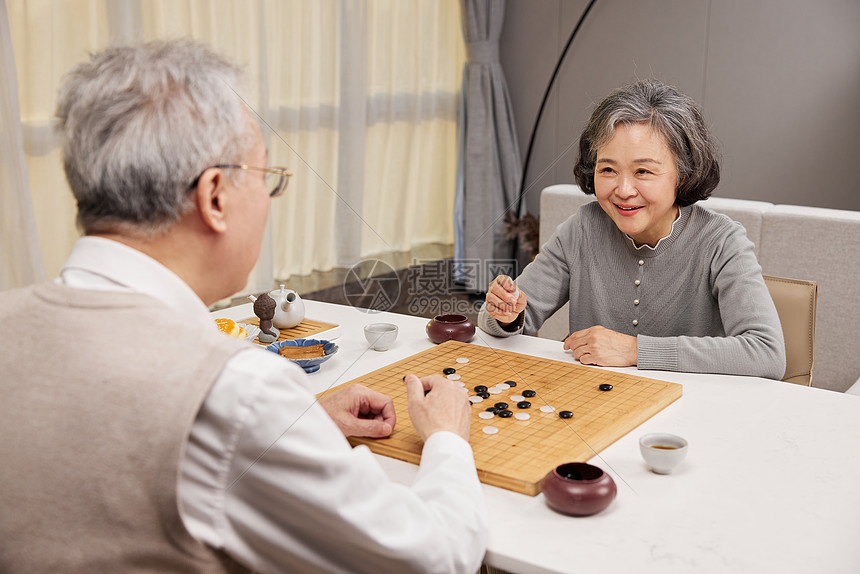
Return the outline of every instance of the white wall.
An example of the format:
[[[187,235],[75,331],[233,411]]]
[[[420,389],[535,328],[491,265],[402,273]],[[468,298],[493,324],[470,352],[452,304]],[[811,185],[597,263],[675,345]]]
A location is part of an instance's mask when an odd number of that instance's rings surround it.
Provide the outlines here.
[[[571,182],[579,134],[594,107],[611,89],[639,78],[653,77],[675,85],[701,103],[723,152],[723,178],[715,196],[844,209],[860,210],[860,180],[857,169],[860,158],[860,3],[856,0],[597,0],[569,51],[541,121],[527,177],[529,212],[539,213],[539,190],[549,184]],[[508,0],[500,56],[513,102],[521,152],[524,157],[542,96],[559,55],[588,0]]]

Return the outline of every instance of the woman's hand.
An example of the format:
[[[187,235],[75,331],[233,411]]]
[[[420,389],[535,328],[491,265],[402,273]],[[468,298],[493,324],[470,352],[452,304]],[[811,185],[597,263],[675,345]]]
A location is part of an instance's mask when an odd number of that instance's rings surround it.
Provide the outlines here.
[[[526,294],[520,290],[512,279],[505,275],[499,275],[489,285],[486,297],[486,307],[490,315],[504,326],[514,322],[526,306],[527,300]]]
[[[616,367],[633,366],[637,365],[637,341],[636,337],[619,333],[598,325],[571,334],[564,342],[564,349],[573,351],[574,358],[585,364]]]

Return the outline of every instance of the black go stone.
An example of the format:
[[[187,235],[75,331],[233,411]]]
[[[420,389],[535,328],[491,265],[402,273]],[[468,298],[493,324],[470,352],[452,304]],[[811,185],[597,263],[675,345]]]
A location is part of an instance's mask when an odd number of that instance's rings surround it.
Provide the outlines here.
[[[531,403],[527,401],[521,401],[517,403],[517,407],[521,409],[526,409],[531,407]]]
[[[490,412],[495,415],[496,415],[499,413],[500,409],[496,407],[489,407],[485,409],[485,411]]]
[[[456,369],[450,367],[442,369],[442,373],[445,375],[448,375],[456,373]]]
[[[482,397],[480,398],[486,399],[490,398],[490,394],[488,392],[484,391],[485,392],[481,392],[477,393],[477,396]]]
[[[515,381],[509,380],[504,383],[507,384],[512,388],[517,386],[517,384]]]
[[[525,390],[521,393],[523,397],[530,398],[536,396],[536,392],[533,390]]]
[[[613,385],[605,383],[599,386],[599,389],[602,391],[609,391],[613,389]]]
[[[509,410],[505,409],[498,411],[498,416],[502,418],[508,418],[512,416],[513,412]]]
[[[508,403],[502,402],[496,402],[494,406],[499,409],[505,409],[508,407]]]
[[[563,410],[558,413],[558,416],[563,419],[567,419],[573,417],[573,412],[567,410]]]
[[[488,391],[487,387],[483,385],[478,385],[474,387],[474,391],[477,393],[484,393]]]

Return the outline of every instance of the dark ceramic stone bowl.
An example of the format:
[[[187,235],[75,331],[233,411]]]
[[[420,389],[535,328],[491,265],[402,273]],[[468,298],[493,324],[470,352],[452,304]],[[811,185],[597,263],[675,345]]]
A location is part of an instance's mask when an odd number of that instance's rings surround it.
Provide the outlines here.
[[[551,509],[564,514],[576,516],[586,516],[595,514],[605,509],[615,498],[617,490],[614,480],[600,468],[586,463],[574,462],[560,465],[548,473],[543,482],[543,492],[546,503]]]
[[[426,331],[429,338],[433,343],[439,344],[449,340],[454,340],[463,342],[467,342],[471,341],[475,333],[475,326],[466,316],[457,314],[445,314],[443,315],[438,315],[429,321],[426,327]]]

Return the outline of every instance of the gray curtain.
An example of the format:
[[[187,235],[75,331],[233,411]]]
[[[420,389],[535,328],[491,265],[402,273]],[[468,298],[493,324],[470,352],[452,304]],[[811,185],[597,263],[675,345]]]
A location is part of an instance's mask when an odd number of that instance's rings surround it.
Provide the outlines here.
[[[499,273],[514,274],[514,241],[506,238],[505,217],[515,219],[517,215],[518,194],[522,175],[521,161],[510,100],[499,58],[499,38],[503,27],[505,0],[461,0],[463,34],[467,50],[467,62],[464,68],[459,120],[460,128],[457,191],[455,206],[455,279],[464,282],[469,290],[484,291],[492,278]]]

